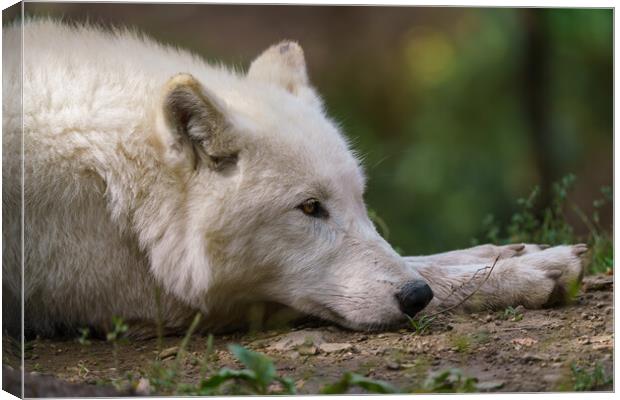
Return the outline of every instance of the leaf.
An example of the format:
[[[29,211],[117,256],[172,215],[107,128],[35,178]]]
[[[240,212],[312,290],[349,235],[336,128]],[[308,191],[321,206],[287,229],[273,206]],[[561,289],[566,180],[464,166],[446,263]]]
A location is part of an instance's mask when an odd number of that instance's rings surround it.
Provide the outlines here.
[[[296,389],[294,381],[292,379],[285,377],[275,377],[276,381],[280,382],[284,388],[284,390],[281,394],[296,394]]]
[[[397,389],[388,383],[383,381],[374,380],[355,373],[347,372],[338,382],[326,386],[321,389],[321,394],[340,394],[345,393],[352,387],[358,386],[369,392],[386,394],[387,393],[398,393]]]
[[[377,393],[397,393],[398,391],[393,386],[386,382],[382,381],[374,380],[370,379],[358,374],[351,373],[350,381],[352,385],[356,385],[361,387],[365,389],[370,392]]]
[[[217,389],[224,383],[230,380],[237,379],[241,379],[247,381],[252,381],[256,380],[256,376],[253,371],[247,370],[234,370],[226,368],[222,368],[218,373],[207,380],[203,380],[200,385],[199,394],[208,394],[212,393]]]
[[[244,347],[236,344],[231,344],[229,349],[234,356],[240,361],[250,370],[254,372],[256,382],[260,385],[261,391],[265,392],[270,383],[273,381],[276,375],[276,370],[272,361],[264,355],[247,349]]]

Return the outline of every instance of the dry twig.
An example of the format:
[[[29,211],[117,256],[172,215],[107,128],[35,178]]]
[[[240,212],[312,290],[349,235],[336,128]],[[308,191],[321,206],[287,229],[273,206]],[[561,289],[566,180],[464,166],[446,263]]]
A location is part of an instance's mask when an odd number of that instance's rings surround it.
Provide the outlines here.
[[[502,255],[498,255],[495,259],[488,273],[485,277],[483,281],[468,295],[461,300],[461,301],[454,305],[447,308],[423,317],[428,318],[432,318],[436,316],[450,311],[458,307],[473,296],[486,282],[490,276],[494,269],[501,256]],[[459,286],[459,288],[463,287],[466,284],[470,283],[476,276],[478,272],[489,267],[485,267],[475,272],[471,279],[464,284]],[[454,289],[447,298],[449,298],[455,291]]]

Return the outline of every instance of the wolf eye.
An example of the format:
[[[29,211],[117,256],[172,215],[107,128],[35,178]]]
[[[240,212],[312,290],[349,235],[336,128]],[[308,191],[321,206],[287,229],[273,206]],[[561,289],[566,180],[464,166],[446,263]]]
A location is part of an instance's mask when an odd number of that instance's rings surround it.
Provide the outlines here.
[[[312,198],[307,200],[302,203],[297,207],[305,214],[312,217],[319,218],[326,218],[329,216],[328,212],[324,209],[319,200],[315,199],[316,198]]]

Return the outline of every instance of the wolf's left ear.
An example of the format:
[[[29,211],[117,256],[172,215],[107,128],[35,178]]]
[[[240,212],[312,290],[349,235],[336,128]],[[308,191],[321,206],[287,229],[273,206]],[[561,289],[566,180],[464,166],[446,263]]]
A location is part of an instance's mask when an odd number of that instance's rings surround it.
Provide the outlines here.
[[[173,158],[196,168],[201,162],[214,169],[219,169],[226,165],[236,162],[237,152],[230,122],[225,111],[226,107],[221,101],[190,74],[179,74],[169,79],[163,88],[162,101],[160,112],[160,120],[163,124],[163,129],[166,133],[166,138],[168,154]]]
[[[289,41],[283,41],[270,47],[266,50],[253,61],[248,72],[248,78],[269,83],[274,84],[284,89],[302,99],[317,105],[321,107],[322,103],[316,92],[311,86],[308,78],[306,64],[303,51],[300,45],[295,42]]]

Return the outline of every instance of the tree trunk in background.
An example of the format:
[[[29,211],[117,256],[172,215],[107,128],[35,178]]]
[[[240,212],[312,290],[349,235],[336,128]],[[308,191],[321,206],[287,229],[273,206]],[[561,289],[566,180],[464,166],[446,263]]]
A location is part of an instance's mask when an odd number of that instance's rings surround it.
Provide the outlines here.
[[[523,57],[521,67],[522,86],[523,90],[522,96],[524,107],[526,122],[529,126],[528,132],[530,137],[531,149],[540,181],[540,199],[537,209],[541,210],[550,204],[551,196],[550,189],[555,176],[553,169],[553,156],[549,120],[548,116],[550,111],[549,102],[549,69],[548,56],[550,49],[545,20],[545,13],[537,9],[521,9],[521,17],[525,28]]]

